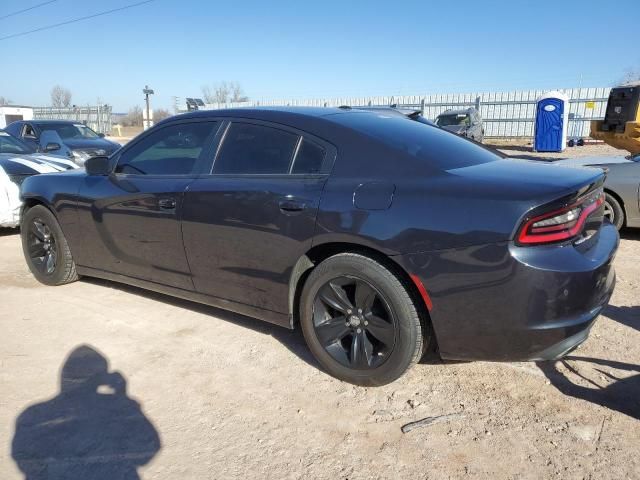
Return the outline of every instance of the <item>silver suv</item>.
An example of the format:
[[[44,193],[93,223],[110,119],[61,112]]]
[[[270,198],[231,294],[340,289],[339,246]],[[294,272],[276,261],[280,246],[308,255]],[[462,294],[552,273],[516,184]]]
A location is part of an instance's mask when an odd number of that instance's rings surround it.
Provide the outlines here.
[[[451,109],[444,112],[437,117],[435,121],[436,125],[444,129],[481,143],[484,137],[484,129],[482,119],[477,109],[473,107],[465,109]]]

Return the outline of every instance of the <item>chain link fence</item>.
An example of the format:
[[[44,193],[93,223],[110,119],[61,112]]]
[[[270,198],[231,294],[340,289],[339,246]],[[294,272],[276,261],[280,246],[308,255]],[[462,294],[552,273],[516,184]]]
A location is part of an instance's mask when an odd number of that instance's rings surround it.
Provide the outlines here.
[[[473,107],[478,109],[484,121],[485,137],[502,138],[533,138],[536,100],[550,90],[525,90],[523,91],[475,93],[459,94],[441,94],[406,96],[351,97],[286,100],[251,101],[239,103],[209,104],[205,108],[211,109],[245,107],[272,106],[312,106],[316,107],[359,106],[383,106],[396,105],[400,107],[421,110],[426,118],[433,120],[440,114],[449,109],[461,109]],[[591,120],[600,120],[604,119],[610,88],[606,87],[596,88],[573,88],[560,90],[569,96],[569,115],[568,138],[589,138]]]

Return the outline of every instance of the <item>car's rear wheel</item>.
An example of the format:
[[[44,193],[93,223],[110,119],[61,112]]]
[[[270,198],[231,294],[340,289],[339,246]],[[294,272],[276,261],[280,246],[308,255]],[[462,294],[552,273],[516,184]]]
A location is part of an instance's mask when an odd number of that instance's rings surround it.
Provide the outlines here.
[[[47,285],[60,285],[72,282],[78,279],[74,262],[66,239],[54,215],[45,207],[37,204],[26,212],[21,223],[21,234],[23,250],[28,267],[37,280]]]
[[[623,227],[625,219],[625,214],[623,209],[619,202],[615,197],[608,193],[606,193],[604,207],[604,216],[619,230]]]
[[[399,277],[380,263],[363,255],[352,253],[342,253],[329,258],[319,264],[310,274],[303,289],[300,304],[300,321],[307,344],[318,361],[331,375],[351,383],[362,385],[383,385],[395,380],[420,359],[426,346],[425,330],[418,311],[408,290]]]

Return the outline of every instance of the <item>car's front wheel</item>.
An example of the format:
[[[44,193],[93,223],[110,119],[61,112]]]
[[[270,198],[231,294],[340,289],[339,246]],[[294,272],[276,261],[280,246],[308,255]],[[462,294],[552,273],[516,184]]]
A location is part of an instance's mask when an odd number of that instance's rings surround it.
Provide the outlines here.
[[[390,383],[402,375],[406,370],[420,359],[426,346],[425,329],[417,308],[406,286],[399,276],[372,258],[354,253],[342,253],[324,260],[310,274],[303,289],[300,304],[300,321],[307,344],[315,357],[328,373],[338,378],[354,384],[375,386]]]
[[[46,285],[60,285],[72,282],[78,279],[74,262],[66,239],[55,217],[50,210],[41,205],[37,205],[26,211],[21,223],[21,235],[23,250],[28,267],[37,280]]]

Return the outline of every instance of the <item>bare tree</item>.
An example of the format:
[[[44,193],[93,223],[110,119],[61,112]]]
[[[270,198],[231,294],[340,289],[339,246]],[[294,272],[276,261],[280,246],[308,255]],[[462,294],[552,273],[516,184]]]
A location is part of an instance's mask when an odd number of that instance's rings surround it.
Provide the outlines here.
[[[153,122],[156,123],[162,120],[171,116],[173,115],[167,110],[165,109],[155,109],[153,112]]]
[[[223,81],[216,84],[212,87],[208,86],[203,86],[201,90],[205,103],[222,103],[247,101],[248,97],[244,93],[242,88],[239,82],[231,82]]]
[[[245,94],[239,82],[231,82],[230,86],[231,90],[231,102],[244,102],[248,100],[248,98]]]
[[[618,84],[624,85],[627,84],[636,83],[640,82],[640,67],[636,68],[627,68],[623,76],[619,81]]]
[[[57,85],[52,88],[51,93],[51,102],[53,107],[59,107],[57,108],[65,107],[69,107],[71,104],[72,94],[69,90],[59,85]]]
[[[0,96],[0,106],[7,105],[8,105],[12,102],[11,101],[9,98],[2,96]]]
[[[142,108],[136,105],[136,106],[130,108],[126,116],[122,120],[122,126],[142,126],[143,122],[143,115]]]

